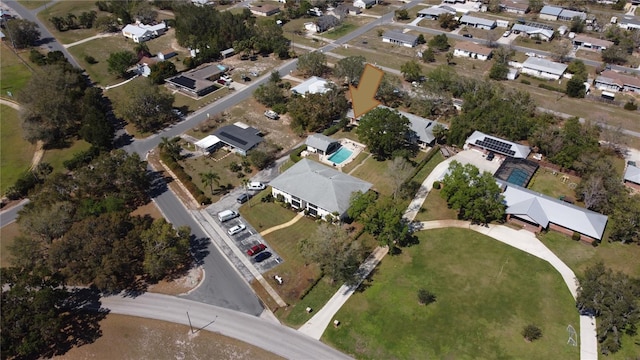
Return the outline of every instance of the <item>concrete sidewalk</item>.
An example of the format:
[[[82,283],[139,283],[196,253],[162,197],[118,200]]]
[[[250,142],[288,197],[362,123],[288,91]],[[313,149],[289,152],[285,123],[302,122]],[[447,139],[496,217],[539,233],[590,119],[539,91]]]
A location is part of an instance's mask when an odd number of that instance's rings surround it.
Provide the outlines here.
[[[339,289],[325,305],[308,321],[297,330],[306,334],[315,339],[320,339],[325,330],[337,312],[346,302],[364,280],[377,265],[380,261],[388,252],[388,247],[377,247],[374,251],[365,261],[360,267],[358,271],[358,281],[356,285],[342,285]]]

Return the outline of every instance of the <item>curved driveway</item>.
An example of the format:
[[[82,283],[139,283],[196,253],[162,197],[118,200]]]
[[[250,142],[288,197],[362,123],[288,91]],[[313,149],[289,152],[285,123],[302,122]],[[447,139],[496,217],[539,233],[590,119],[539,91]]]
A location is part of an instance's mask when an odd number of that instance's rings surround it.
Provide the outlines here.
[[[111,313],[148,318],[182,324],[189,326],[191,321],[192,329],[204,329],[237,339],[256,346],[288,359],[349,359],[351,358],[321,342],[288,327],[242,313],[211,305],[170,296],[150,293],[146,293],[135,298],[117,296],[105,297],[101,299],[102,307],[109,309]]]

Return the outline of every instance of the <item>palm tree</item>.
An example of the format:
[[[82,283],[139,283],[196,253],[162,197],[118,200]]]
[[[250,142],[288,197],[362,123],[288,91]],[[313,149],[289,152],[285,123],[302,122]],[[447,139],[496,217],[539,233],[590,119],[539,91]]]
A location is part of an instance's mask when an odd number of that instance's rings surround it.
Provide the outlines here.
[[[454,56],[452,52],[450,50],[448,53],[447,51],[446,58],[447,64],[450,65],[453,59],[453,55]]]
[[[248,189],[249,179],[245,178],[242,178],[241,183],[245,191],[245,194],[248,198]],[[251,207],[251,204],[249,200],[249,204]]]
[[[160,150],[164,152],[176,161],[180,160],[180,156],[181,148],[178,142],[179,138],[170,139],[166,137],[162,137],[159,146]]]
[[[213,186],[214,182],[219,188],[219,182],[220,178],[218,174],[210,171],[207,171],[209,172],[199,174],[201,178],[202,183],[206,186],[210,187],[211,193],[213,196]]]

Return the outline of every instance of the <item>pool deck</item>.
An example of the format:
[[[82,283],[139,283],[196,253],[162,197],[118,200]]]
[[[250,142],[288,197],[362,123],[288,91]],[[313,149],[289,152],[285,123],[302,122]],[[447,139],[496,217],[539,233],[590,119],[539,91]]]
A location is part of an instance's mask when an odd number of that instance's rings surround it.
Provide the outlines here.
[[[340,148],[332,153],[327,155],[320,156],[320,160],[321,162],[332,166],[342,171],[342,167],[354,160],[366,147],[365,145],[354,141],[349,139],[341,138],[343,139],[338,140],[342,147],[349,149],[352,153],[351,155],[339,164],[338,164],[328,159],[337,152]]]

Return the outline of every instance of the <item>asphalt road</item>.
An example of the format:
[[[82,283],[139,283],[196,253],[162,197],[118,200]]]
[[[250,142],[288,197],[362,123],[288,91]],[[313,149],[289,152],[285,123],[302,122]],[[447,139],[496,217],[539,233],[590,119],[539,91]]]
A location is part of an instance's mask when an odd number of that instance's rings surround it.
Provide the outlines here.
[[[23,199],[19,204],[15,205],[8,209],[0,212],[0,227],[3,227],[15,221],[17,217],[18,213],[29,201],[29,199]]]
[[[109,309],[111,313],[168,321],[189,326],[191,321],[192,329],[202,329],[214,332],[237,339],[256,346],[288,359],[350,359],[349,357],[321,342],[291,328],[266,320],[223,308],[171,296],[150,293],[146,293],[135,298],[116,296],[101,298],[102,307]]]
[[[6,0],[3,2],[22,18],[33,22],[37,24],[41,34],[40,43],[48,48],[52,51],[61,51],[74,67],[81,68],[81,67],[75,59],[55,38],[39,20],[36,15],[37,11],[28,10],[15,0]]]

